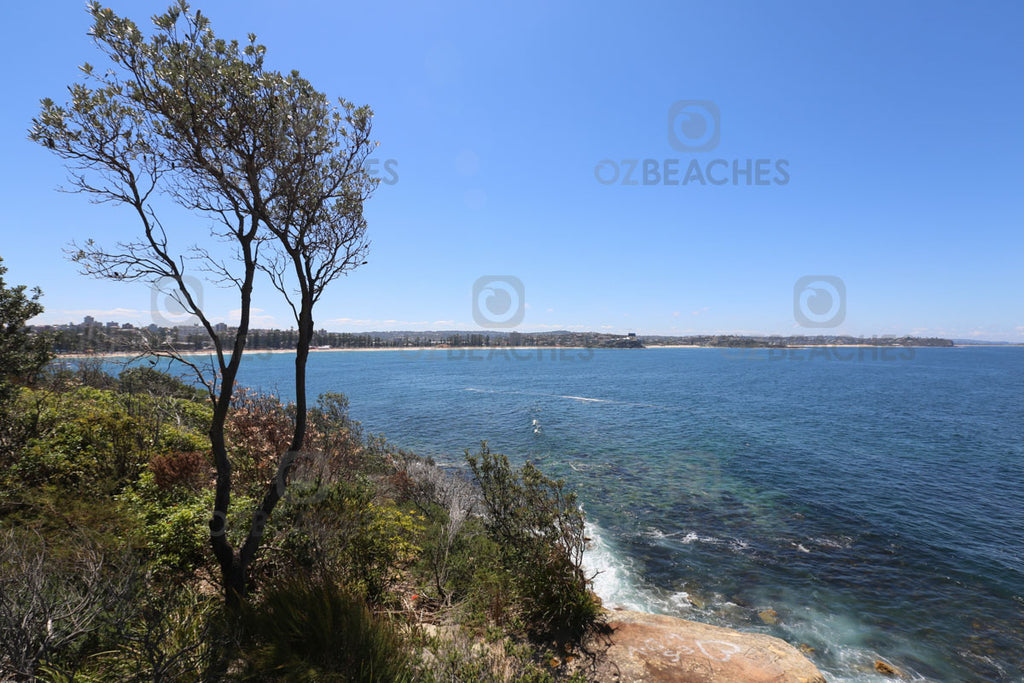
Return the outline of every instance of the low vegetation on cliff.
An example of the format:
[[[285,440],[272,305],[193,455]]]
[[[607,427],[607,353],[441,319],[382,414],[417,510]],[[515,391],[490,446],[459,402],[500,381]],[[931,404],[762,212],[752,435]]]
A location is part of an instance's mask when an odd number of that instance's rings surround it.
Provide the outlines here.
[[[448,470],[393,447],[381,436],[367,434],[349,416],[345,396],[327,393],[310,409],[308,443],[292,471],[286,495],[264,530],[263,548],[253,569],[252,592],[241,608],[227,608],[219,588],[220,573],[211,552],[207,524],[213,504],[215,472],[205,436],[212,411],[205,395],[171,376],[146,367],[132,367],[113,377],[87,361],[74,369],[50,370],[9,392],[0,458],[0,678],[18,680],[446,680],[554,680],[565,678],[569,652],[596,622],[601,609],[582,567],[583,517],[572,494],[528,464],[518,470],[484,445],[463,470]],[[271,396],[239,389],[226,425],[235,478],[234,508],[241,517],[255,506],[289,440],[294,408]]]

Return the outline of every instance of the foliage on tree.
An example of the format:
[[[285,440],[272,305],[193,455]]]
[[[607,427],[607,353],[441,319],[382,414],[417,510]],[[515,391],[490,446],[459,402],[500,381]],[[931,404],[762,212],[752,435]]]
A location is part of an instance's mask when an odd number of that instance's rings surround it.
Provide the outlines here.
[[[13,382],[32,379],[53,356],[49,340],[45,336],[32,334],[27,326],[28,320],[42,313],[44,309],[39,301],[43,292],[36,286],[26,293],[27,285],[8,286],[3,277],[7,270],[0,257],[0,412],[13,393]]]

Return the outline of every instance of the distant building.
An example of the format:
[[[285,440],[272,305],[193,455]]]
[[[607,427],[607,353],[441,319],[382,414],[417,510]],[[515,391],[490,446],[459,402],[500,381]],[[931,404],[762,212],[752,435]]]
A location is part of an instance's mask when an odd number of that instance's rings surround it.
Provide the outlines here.
[[[181,342],[186,341],[191,337],[199,335],[205,335],[205,328],[197,324],[190,325],[179,325],[175,327],[175,331],[176,341]]]
[[[95,317],[86,315],[83,320],[83,324],[88,327],[90,327],[96,324]]]

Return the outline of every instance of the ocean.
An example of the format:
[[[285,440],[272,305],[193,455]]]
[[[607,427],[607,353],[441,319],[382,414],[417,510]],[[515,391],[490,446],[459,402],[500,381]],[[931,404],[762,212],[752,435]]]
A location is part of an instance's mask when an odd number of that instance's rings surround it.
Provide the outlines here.
[[[603,602],[774,635],[801,647],[832,681],[891,680],[874,672],[874,660],[884,659],[918,680],[1024,681],[1024,348],[972,348],[751,350],[702,348],[373,351],[318,351],[309,358],[309,394],[336,390],[350,397],[352,418],[401,447],[457,467],[482,440],[517,463],[529,459],[575,488],[586,512],[592,544],[585,558]],[[293,355],[250,352],[240,382],[292,398]]]

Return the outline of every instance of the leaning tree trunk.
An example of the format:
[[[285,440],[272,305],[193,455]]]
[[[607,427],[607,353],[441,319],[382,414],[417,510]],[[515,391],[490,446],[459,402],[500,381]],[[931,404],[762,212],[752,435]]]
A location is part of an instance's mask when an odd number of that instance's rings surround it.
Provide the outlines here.
[[[313,331],[313,322],[311,314],[312,302],[307,303],[304,297],[300,315],[296,362],[296,418],[292,441],[288,451],[281,456],[274,479],[268,486],[260,505],[254,514],[249,533],[242,547],[229,568],[222,563],[226,586],[231,601],[230,591],[237,591],[239,598],[246,596],[246,582],[248,570],[257,552],[268,520],[279,501],[283,498],[291,469],[303,446],[307,422],[306,367]]]

